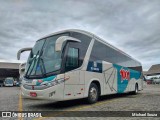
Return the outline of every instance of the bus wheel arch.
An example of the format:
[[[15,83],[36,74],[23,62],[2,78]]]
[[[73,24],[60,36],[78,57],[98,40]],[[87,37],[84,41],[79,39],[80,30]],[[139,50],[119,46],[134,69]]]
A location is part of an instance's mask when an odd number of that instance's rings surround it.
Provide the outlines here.
[[[138,83],[136,83],[135,85],[135,89],[136,95],[138,93],[138,89],[139,89]]]
[[[101,94],[101,89],[100,82],[96,80],[94,80],[90,83],[88,91],[88,95],[87,99],[88,103],[92,104],[98,101],[98,99]]]
[[[134,92],[133,90],[132,94],[135,95],[138,93],[138,83],[136,82],[134,88]]]
[[[90,83],[93,83],[97,85],[99,93],[99,97],[101,94],[101,86],[99,81],[95,80],[94,80]]]

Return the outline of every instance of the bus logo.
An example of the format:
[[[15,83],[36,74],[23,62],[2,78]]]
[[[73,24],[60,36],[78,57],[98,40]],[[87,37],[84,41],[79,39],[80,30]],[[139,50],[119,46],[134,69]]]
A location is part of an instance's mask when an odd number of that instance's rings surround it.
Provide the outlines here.
[[[130,71],[128,70],[121,69],[120,72],[121,77],[121,81],[126,80],[130,80]]]

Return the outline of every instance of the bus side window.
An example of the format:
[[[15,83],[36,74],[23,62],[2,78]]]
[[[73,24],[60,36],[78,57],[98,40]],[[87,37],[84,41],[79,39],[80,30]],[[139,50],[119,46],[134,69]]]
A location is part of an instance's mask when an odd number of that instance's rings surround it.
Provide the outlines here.
[[[69,71],[75,69],[79,67],[79,49],[75,48],[71,48],[71,46],[68,50],[66,62],[65,67],[65,71]]]

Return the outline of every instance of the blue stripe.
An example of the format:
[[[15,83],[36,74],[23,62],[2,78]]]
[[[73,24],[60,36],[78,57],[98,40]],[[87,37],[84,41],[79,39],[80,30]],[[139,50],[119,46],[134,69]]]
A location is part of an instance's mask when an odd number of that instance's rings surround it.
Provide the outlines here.
[[[87,68],[87,71],[94,72],[102,73],[102,62],[97,62],[89,61]]]

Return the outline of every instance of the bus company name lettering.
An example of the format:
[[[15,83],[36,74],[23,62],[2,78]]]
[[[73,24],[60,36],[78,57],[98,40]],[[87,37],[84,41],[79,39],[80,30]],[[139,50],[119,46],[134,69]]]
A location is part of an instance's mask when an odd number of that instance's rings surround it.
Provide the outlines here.
[[[96,71],[100,71],[100,70],[97,66],[97,62],[93,62],[93,67],[91,67],[91,70]]]
[[[99,68],[91,67],[91,70],[98,71],[99,71]]]

